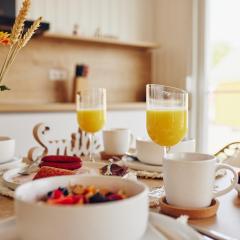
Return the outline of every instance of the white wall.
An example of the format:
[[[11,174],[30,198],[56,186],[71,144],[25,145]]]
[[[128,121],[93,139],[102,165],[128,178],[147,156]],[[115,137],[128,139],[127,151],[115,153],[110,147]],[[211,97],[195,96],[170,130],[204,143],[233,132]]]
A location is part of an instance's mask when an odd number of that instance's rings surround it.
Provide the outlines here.
[[[51,32],[58,33],[65,33],[72,34],[74,24],[78,24],[80,27],[80,32],[84,35],[89,36],[93,36],[97,28],[100,27],[103,34],[113,35],[119,37],[120,39],[133,40],[153,40],[153,22],[152,11],[154,8],[154,0],[32,0],[32,5],[29,17],[31,19],[35,19],[40,16],[43,16],[45,21],[49,21],[51,24]],[[18,9],[20,8],[22,0],[16,0]]]
[[[71,133],[77,132],[77,128],[76,115],[75,113],[70,112],[68,113],[40,113],[0,114],[0,130],[1,136],[8,136],[16,139],[16,156],[26,156],[27,152],[31,147],[38,146],[34,140],[32,133],[33,128],[36,124],[41,122],[49,124],[51,128],[50,140],[59,139],[70,139]],[[145,137],[147,136],[146,132],[145,113],[144,111],[111,111],[107,113],[107,122],[105,128],[129,128],[132,132],[135,137]]]

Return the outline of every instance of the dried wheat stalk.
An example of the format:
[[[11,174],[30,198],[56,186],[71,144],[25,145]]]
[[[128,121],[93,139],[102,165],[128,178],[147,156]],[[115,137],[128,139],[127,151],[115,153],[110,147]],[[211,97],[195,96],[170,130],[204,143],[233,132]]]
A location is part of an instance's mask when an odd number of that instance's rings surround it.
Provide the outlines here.
[[[23,34],[25,20],[30,8],[31,2],[30,0],[24,0],[21,8],[13,26],[12,31],[10,37],[11,43],[9,51],[6,57],[0,73],[0,83],[2,82],[4,77],[8,71],[16,56],[22,47],[23,48],[27,44],[38,28],[39,27],[42,20],[42,17],[40,17],[36,20],[34,22],[24,35]],[[1,90],[5,90],[9,89],[6,86],[0,85],[0,92]]]
[[[39,27],[42,20],[42,17],[39,17],[37,20],[36,19],[32,25],[24,35],[20,41],[19,42],[19,48],[23,48],[28,42],[31,38],[35,32]]]
[[[12,44],[15,44],[21,36],[24,27],[24,23],[26,19],[26,17],[28,13],[30,8],[31,2],[30,0],[24,0],[22,6],[16,19],[14,25],[12,29],[11,36],[11,37]]]

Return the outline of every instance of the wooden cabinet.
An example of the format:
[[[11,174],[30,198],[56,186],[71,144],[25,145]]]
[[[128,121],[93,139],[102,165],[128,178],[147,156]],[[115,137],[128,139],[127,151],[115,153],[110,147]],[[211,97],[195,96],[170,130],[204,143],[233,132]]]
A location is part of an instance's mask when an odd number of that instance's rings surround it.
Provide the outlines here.
[[[107,88],[107,100],[111,107],[121,108],[126,107],[130,103],[130,108],[144,105],[138,103],[145,102],[145,85],[151,81],[152,61],[152,50],[159,47],[157,44],[149,42],[129,42],[109,39],[97,38],[76,37],[66,35],[46,34],[45,36],[39,37],[32,40],[29,44],[19,55],[15,63],[12,67],[6,80],[11,90],[0,94],[0,111],[70,111],[74,109],[74,104],[70,104],[72,91],[74,73],[75,65],[83,63],[89,65],[90,73],[88,80],[91,86],[96,87],[103,87]],[[67,72],[66,79],[61,81],[57,80],[53,81],[49,78],[49,72],[55,67],[63,69]],[[67,94],[66,99],[62,98]],[[0,56],[5,52],[0,52]]]

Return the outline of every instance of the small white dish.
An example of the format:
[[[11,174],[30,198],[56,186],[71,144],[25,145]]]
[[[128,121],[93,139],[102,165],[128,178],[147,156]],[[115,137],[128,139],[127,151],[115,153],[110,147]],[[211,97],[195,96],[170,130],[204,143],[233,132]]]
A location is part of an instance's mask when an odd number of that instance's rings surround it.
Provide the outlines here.
[[[136,153],[138,160],[146,164],[158,165],[162,165],[162,160],[164,153],[164,148],[153,142],[149,140],[139,139],[137,139],[136,142]]]
[[[26,164],[22,162],[22,158],[18,157],[13,157],[12,159],[7,162],[3,163],[0,163],[0,173],[5,172],[7,170],[18,167],[23,166]]]
[[[5,162],[0,163],[0,167],[10,164],[14,163],[20,160],[22,160],[22,158],[18,157],[14,157],[9,160]]]
[[[28,182],[33,180],[33,178],[36,173],[33,173],[29,175],[24,175],[24,176],[18,173],[23,169],[21,168],[13,168],[15,169],[11,169],[5,172],[2,177],[4,185],[9,188],[13,190],[17,189],[16,188],[24,183]]]
[[[161,233],[161,229],[164,229],[165,233],[167,232],[173,235],[174,235],[173,240],[177,240],[175,239],[182,240],[193,240],[191,239],[199,240],[203,240],[203,237],[194,230],[187,224],[184,224],[179,222],[174,219],[164,215],[156,213],[149,213],[149,223],[146,231],[144,235],[140,240],[165,240],[169,239]],[[0,239],[3,240],[19,240],[19,237],[17,236],[16,225],[16,219],[12,218],[7,221],[1,222],[0,223]]]
[[[125,166],[129,167],[129,168],[134,170],[143,171],[156,172],[161,173],[162,171],[162,166],[160,165],[154,165],[146,164],[142,162],[135,160],[134,160],[127,156],[123,156],[122,161],[123,162]],[[132,152],[131,155],[133,155]]]
[[[15,140],[11,138],[3,136],[0,136],[0,164],[5,163],[13,159],[15,152]]]

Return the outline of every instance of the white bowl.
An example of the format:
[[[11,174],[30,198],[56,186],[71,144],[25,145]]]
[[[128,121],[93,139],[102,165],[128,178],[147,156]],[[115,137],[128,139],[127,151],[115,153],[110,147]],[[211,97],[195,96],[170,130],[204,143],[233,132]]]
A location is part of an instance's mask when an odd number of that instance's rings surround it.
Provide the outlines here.
[[[77,240],[81,239],[88,240],[123,240],[139,240],[144,233],[147,226],[148,218],[148,191],[146,186],[139,182],[117,177],[91,176],[62,176],[43,179],[34,181],[24,184],[17,189],[15,195],[15,205],[17,224],[17,230],[20,237],[25,240],[40,240],[44,239],[63,240]],[[122,189],[131,197],[114,202],[100,203],[77,206],[53,206],[37,202],[38,198],[44,195],[49,191],[61,186],[67,186],[71,184],[93,185],[110,189],[112,191]]]
[[[164,153],[164,148],[153,142],[149,140],[140,139],[136,139],[136,150],[137,158],[142,162],[147,164],[156,165],[162,165],[162,160]],[[176,145],[170,148],[170,152],[176,153],[177,152],[195,152],[195,141],[194,139],[190,139],[188,140],[184,140]]]
[[[0,136],[0,164],[3,163],[7,162],[13,159],[13,158],[15,154],[15,140],[11,138],[3,136]]]
[[[176,145],[170,148],[170,152],[174,153],[181,152],[195,152],[196,150],[196,144],[195,139],[187,139],[182,141]]]
[[[164,148],[153,142],[149,140],[137,139],[136,142],[136,151],[137,157],[141,162],[154,165],[162,165],[162,158],[164,154]]]

